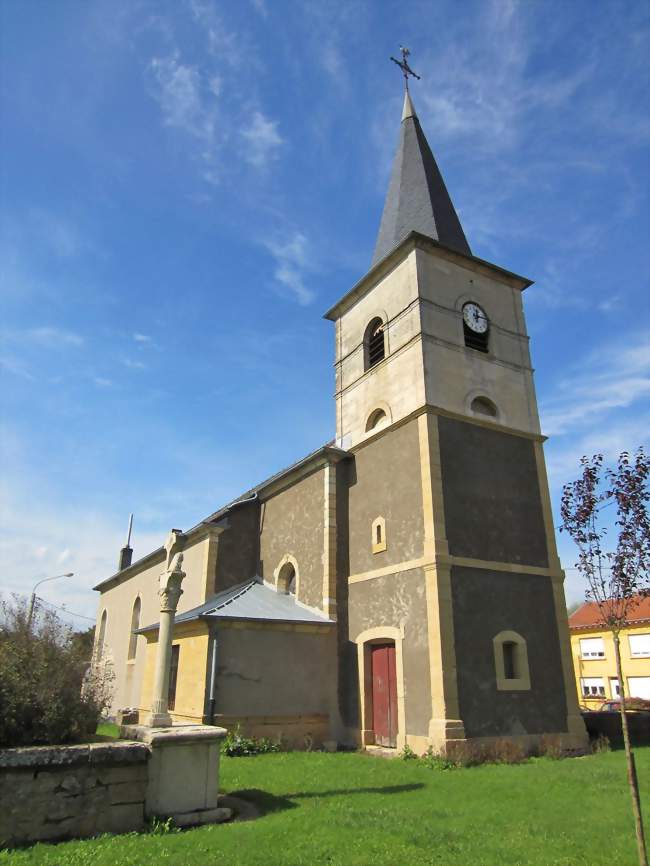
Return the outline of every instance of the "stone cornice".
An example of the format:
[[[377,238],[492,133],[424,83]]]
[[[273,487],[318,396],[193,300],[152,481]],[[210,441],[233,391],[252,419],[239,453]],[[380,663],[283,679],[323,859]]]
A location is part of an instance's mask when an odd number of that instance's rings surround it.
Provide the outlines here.
[[[496,274],[501,281],[514,288],[522,291],[532,285],[534,281],[475,256],[468,256],[458,252],[418,232],[412,230],[397,246],[375,265],[332,307],[324,314],[324,318],[335,321],[369,291],[412,252],[416,249],[421,249],[473,271],[494,278]]]

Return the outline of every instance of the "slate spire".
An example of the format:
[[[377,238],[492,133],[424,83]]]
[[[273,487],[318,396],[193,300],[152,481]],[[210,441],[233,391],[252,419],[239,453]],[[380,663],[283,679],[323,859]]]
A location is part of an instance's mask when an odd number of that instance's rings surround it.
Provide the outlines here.
[[[399,143],[394,159],[390,181],[373,258],[372,265],[376,264],[413,230],[417,231],[463,254],[471,255],[470,248],[440,172],[424,134],[407,89],[405,94]]]

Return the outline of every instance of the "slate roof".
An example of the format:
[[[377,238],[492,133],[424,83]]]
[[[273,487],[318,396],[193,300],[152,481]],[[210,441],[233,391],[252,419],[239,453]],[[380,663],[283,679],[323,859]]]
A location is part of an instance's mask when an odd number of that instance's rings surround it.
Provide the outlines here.
[[[462,254],[471,255],[471,251],[443,179],[407,93],[405,97],[404,108],[398,148],[394,158],[390,181],[373,258],[372,265],[380,261],[412,231],[421,233]]]
[[[603,628],[598,607],[595,602],[586,602],[571,615],[568,620],[570,630],[573,631],[584,629]],[[650,621],[650,595],[641,599],[637,605],[633,607],[629,614],[628,619],[629,625]]]
[[[257,580],[251,580],[219,593],[201,605],[175,616],[175,625],[198,620],[216,621],[225,620],[279,622],[299,624],[318,624],[325,625],[334,624],[333,620],[299,605],[292,596],[280,593]],[[158,622],[137,630],[138,634],[158,629]]]

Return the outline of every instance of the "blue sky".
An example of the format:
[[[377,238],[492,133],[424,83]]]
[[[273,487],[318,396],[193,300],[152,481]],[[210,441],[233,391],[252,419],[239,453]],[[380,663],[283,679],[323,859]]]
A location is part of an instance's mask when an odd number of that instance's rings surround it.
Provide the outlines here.
[[[413,85],[414,102],[475,254],[536,280],[525,299],[554,503],[583,453],[633,448],[645,440],[649,424],[648,189],[650,7],[645,0],[402,2],[242,0],[232,3],[195,0],[1,1],[2,61],[1,253],[2,267],[1,427],[3,492],[2,590],[28,592],[39,577],[73,570],[76,577],[44,586],[42,596],[91,617],[97,604],[91,585],[113,572],[130,511],[135,512],[135,556],[157,546],[171,526],[190,527],[221,504],[334,436],[333,329],[321,314],[368,270],[399,127],[402,93],[400,74],[387,58],[406,43],[421,81]],[[570,571],[567,595],[579,600],[583,587]],[[573,552],[560,537],[564,565],[573,565]]]

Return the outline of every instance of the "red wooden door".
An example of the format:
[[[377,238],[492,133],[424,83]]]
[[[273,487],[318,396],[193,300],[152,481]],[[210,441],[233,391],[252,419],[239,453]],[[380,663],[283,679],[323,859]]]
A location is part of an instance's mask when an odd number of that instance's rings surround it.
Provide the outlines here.
[[[397,726],[396,670],[395,663],[395,644],[371,645],[372,696],[373,724],[376,744],[396,748]]]

